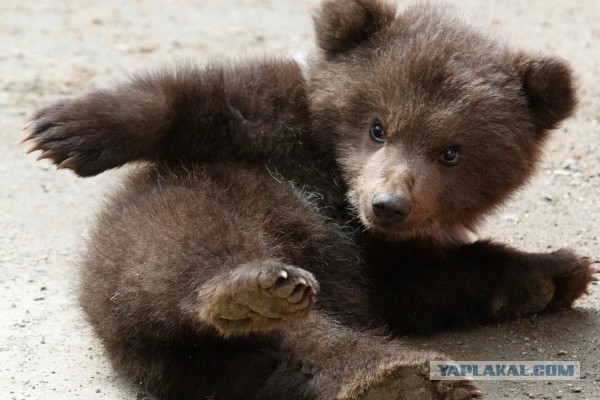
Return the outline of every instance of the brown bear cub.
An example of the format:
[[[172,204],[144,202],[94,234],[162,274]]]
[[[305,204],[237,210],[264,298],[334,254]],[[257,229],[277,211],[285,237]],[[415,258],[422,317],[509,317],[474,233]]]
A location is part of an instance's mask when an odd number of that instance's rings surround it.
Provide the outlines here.
[[[163,399],[464,399],[483,396],[469,380],[443,383],[428,380],[428,360],[445,359],[444,355],[409,349],[390,336],[513,318],[570,307],[594,277],[590,262],[567,249],[545,254],[529,254],[489,241],[468,242],[467,232],[531,176],[549,131],[572,113],[576,103],[570,68],[560,59],[513,50],[455,18],[445,8],[417,4],[398,14],[394,7],[375,0],[326,0],[315,16],[318,52],[310,58],[306,72],[294,60],[277,59],[176,70],[139,76],[117,87],[59,101],[35,113],[27,138],[60,168],[70,168],[83,177],[138,160],[146,165],[134,174],[100,214],[83,261],[81,305],[116,365],[131,375],[140,386]]]

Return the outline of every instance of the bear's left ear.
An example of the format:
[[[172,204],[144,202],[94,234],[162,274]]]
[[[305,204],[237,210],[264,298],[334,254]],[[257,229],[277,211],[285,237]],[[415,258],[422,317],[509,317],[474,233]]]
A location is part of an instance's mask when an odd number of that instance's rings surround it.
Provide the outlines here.
[[[517,62],[518,67],[523,83],[523,88],[529,100],[529,105],[535,117],[537,127],[543,131],[555,128],[562,120],[570,116],[575,109],[577,102],[575,87],[571,69],[567,62],[559,58],[540,56],[536,58],[521,54]]]
[[[396,13],[395,8],[380,0],[325,0],[314,16],[316,38],[319,46],[329,57],[348,51],[389,25],[394,20]]]

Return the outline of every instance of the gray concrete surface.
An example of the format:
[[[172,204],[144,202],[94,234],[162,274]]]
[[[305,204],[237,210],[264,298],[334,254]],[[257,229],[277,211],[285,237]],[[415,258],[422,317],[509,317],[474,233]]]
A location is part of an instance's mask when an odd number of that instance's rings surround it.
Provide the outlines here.
[[[19,146],[20,129],[34,109],[60,96],[111,84],[137,70],[188,61],[194,62],[267,53],[282,54],[312,46],[310,13],[317,0],[185,0],[174,2],[151,0],[128,2],[115,0],[91,1],[0,1],[0,399],[147,399],[128,379],[112,368],[99,344],[82,319],[76,303],[77,253],[104,195],[117,182],[124,171],[111,172],[93,179],[80,179],[25,154],[26,148]],[[510,39],[517,46],[559,54],[572,62],[579,79],[581,102],[578,114],[554,133],[541,168],[531,184],[493,217],[480,232],[482,237],[493,237],[530,251],[548,251],[564,246],[577,248],[583,254],[600,257],[600,2],[596,0],[504,0],[454,0],[458,6]],[[600,288],[592,285],[590,294],[581,299],[572,311],[461,332],[444,333],[415,341],[418,346],[442,349],[459,360],[580,360],[582,369],[581,381],[520,383],[506,381],[483,383],[489,399],[600,399]]]

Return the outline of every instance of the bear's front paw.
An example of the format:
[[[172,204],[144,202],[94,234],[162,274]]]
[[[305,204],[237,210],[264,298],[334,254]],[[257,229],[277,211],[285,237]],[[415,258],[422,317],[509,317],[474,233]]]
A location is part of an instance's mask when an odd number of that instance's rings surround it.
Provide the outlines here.
[[[354,383],[345,387],[336,399],[340,400],[462,400],[479,399],[483,397],[483,393],[471,378],[466,377],[462,379],[449,381],[434,381],[429,378],[430,360],[444,360],[443,356],[434,354],[430,355],[424,354],[413,361],[394,361],[380,366],[373,372],[364,377],[357,377]]]
[[[568,249],[562,249],[551,254],[556,264],[555,271],[552,276],[552,280],[555,288],[554,295],[545,310],[549,312],[570,308],[576,299],[586,292],[588,284],[599,279],[593,275],[600,273],[600,271],[594,264],[598,264],[598,260],[593,260],[589,257],[581,256]]]
[[[492,300],[492,313],[499,317],[521,317],[542,312],[551,312],[571,307],[576,299],[586,292],[587,285],[597,279],[593,276],[600,271],[592,266],[596,261],[578,255],[570,250],[562,249],[552,253],[540,255],[529,255],[525,263],[527,269],[515,268],[507,271],[504,281],[499,292]]]
[[[49,159],[60,168],[68,168],[74,170],[79,176],[88,176],[95,175],[105,170],[123,164],[126,160],[122,159],[123,153],[131,150],[124,141],[126,134],[123,124],[118,121],[117,113],[113,109],[117,105],[111,104],[110,97],[103,98],[102,92],[95,92],[85,96],[63,99],[37,111],[30,122],[23,128],[27,134],[21,142],[33,141],[33,146],[27,151],[30,153],[37,150],[42,150],[37,160],[44,159]]]
[[[315,295],[318,289],[318,283],[312,274],[306,270],[277,262],[248,263],[235,269],[228,278],[228,282],[210,282],[200,291],[199,298],[206,318],[225,335],[244,333],[271,329],[285,321],[302,317],[308,313],[314,304]]]

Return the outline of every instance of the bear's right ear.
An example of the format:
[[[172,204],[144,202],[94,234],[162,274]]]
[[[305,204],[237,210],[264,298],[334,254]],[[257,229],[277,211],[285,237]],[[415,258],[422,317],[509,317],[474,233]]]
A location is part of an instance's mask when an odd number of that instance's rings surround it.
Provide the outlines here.
[[[537,126],[543,131],[554,128],[564,119],[572,114],[577,104],[576,93],[572,70],[566,61],[556,57],[540,56],[530,56],[522,53],[516,60],[523,83],[523,89],[529,100],[529,106],[535,118]]]
[[[396,13],[395,8],[381,1],[375,0],[325,0],[314,17],[316,36],[319,47],[329,56],[334,56],[349,50],[353,48],[387,26],[394,20]]]

